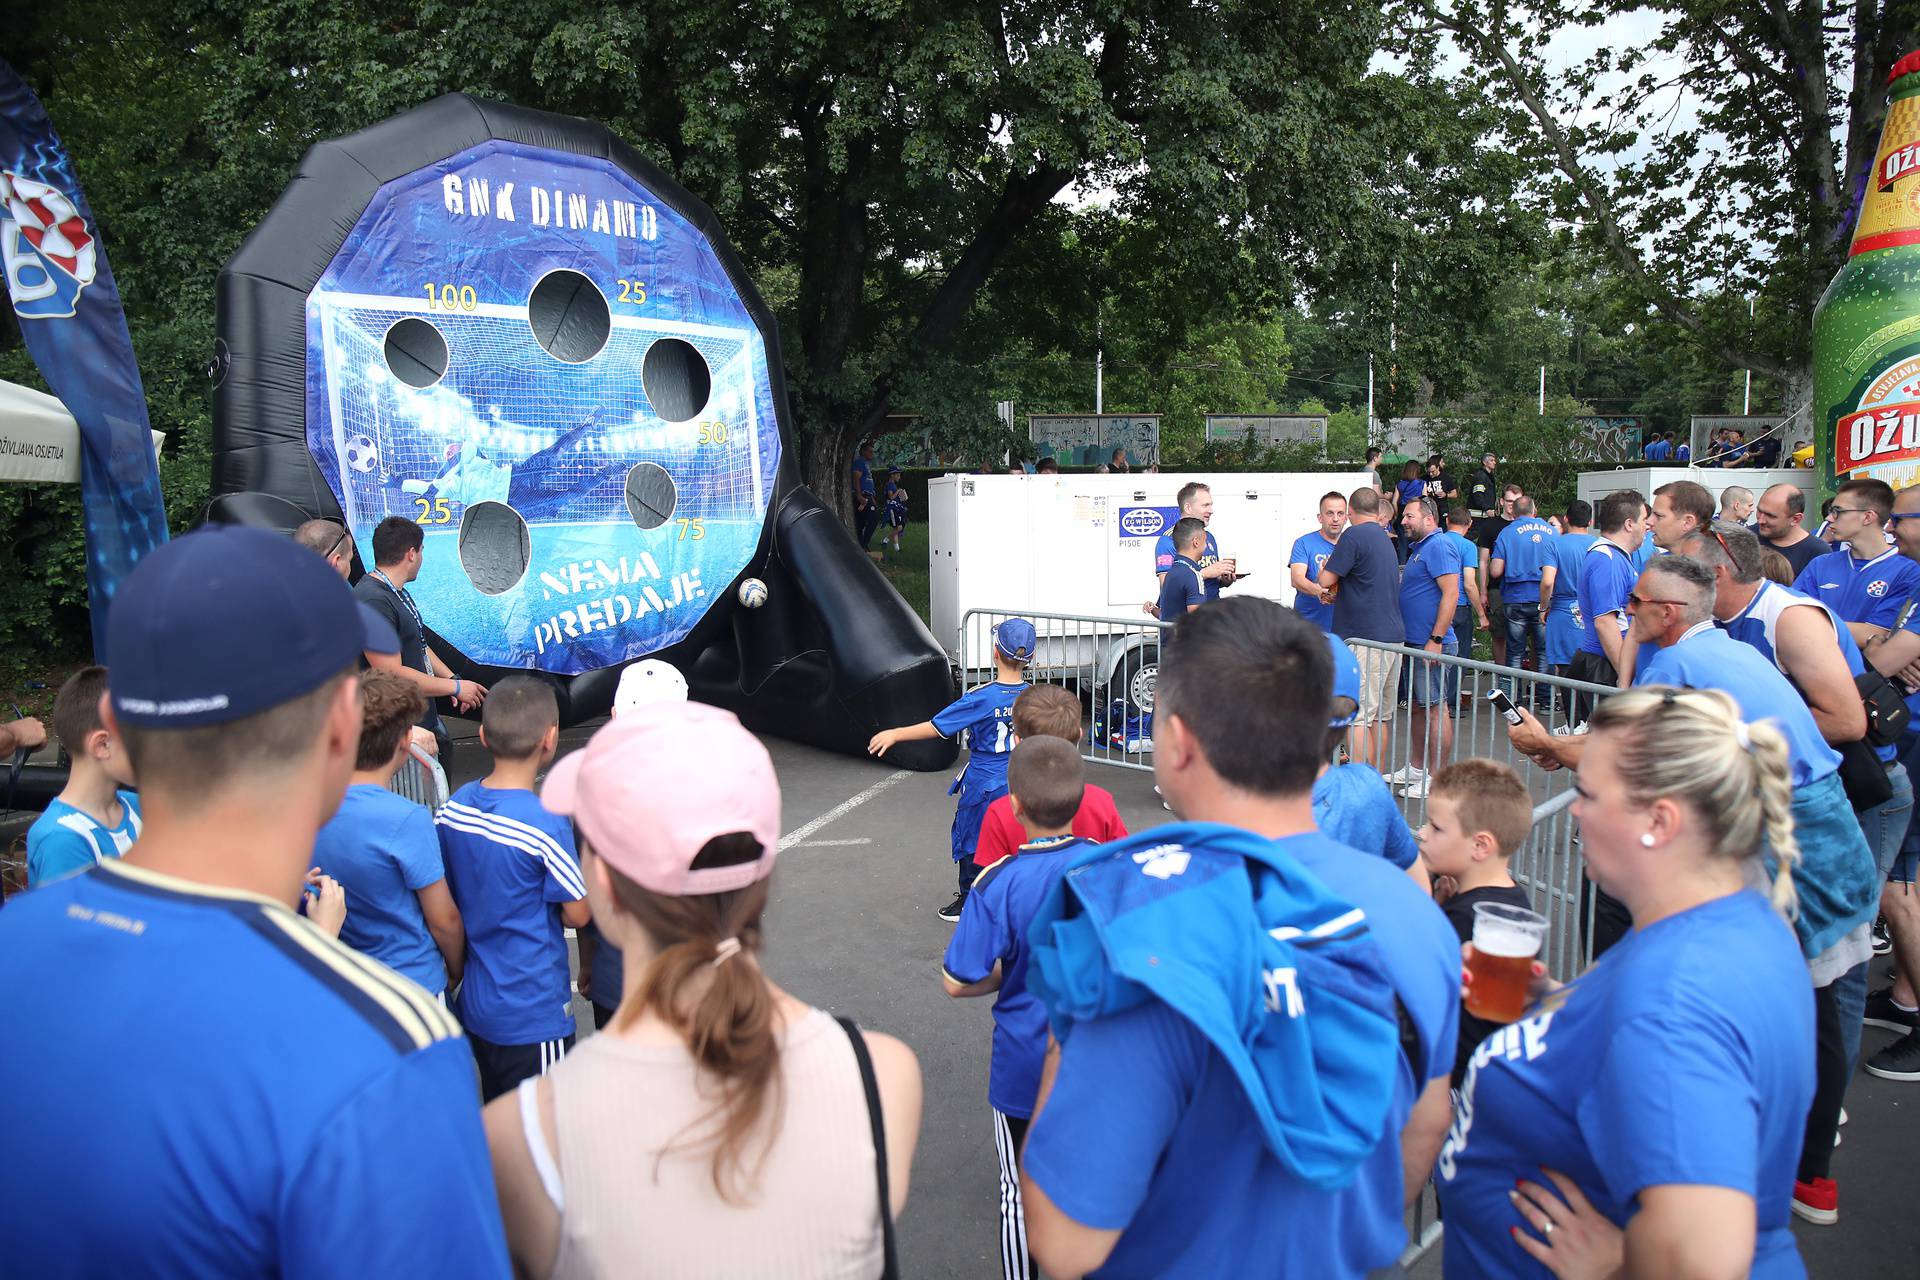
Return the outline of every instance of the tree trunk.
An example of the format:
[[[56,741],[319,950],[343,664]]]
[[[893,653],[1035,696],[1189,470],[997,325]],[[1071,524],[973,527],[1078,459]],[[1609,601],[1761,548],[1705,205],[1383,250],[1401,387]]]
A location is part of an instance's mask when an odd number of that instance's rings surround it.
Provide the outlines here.
[[[851,466],[860,438],[857,422],[845,415],[836,415],[836,424],[802,435],[798,442],[798,460],[802,480],[837,518],[852,529],[854,516],[851,494]]]

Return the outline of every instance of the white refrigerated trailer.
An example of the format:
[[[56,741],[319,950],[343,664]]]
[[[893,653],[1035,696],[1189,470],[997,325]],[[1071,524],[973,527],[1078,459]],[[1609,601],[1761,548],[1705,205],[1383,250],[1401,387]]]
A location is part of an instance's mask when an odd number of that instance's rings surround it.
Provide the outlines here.
[[[1125,698],[1130,707],[1148,711],[1157,667],[1157,629],[1142,607],[1156,597],[1155,540],[1178,519],[1177,491],[1191,480],[1209,485],[1215,503],[1210,528],[1223,556],[1234,559],[1243,578],[1226,590],[1292,602],[1288,557],[1296,537],[1315,529],[1319,497],[1328,492],[1347,493],[1373,482],[1371,474],[1357,471],[1334,473],[1168,473],[1104,475],[950,475],[930,480],[927,507],[931,550],[930,607],[932,629],[968,680],[983,678],[986,647],[979,636],[962,635],[970,610],[1057,616],[1035,619],[1040,638],[1034,676],[1072,683],[1098,697]]]

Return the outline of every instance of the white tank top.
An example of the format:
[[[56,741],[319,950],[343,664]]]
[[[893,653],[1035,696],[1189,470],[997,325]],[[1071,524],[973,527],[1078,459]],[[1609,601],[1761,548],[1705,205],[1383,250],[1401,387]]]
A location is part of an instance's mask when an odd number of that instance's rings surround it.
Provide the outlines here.
[[[852,1278],[867,1280],[882,1274],[883,1243],[870,1121],[858,1064],[847,1036],[832,1018],[816,1008],[787,1028],[781,1045],[779,1129],[740,1205],[725,1202],[713,1188],[711,1145],[683,1144],[661,1159],[660,1150],[700,1128],[713,1099],[702,1090],[691,1055],[679,1046],[638,1045],[603,1033],[584,1041],[547,1075],[554,1094],[561,1235],[553,1280],[611,1277]],[[545,1148],[537,1126],[526,1129],[537,1166]],[[757,1134],[745,1146],[750,1170],[765,1138]]]

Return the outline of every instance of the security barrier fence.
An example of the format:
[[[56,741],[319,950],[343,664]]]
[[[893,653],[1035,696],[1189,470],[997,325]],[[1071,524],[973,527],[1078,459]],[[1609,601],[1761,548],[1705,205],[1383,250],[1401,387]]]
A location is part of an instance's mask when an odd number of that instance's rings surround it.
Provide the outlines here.
[[[1353,647],[1383,650],[1401,657],[1398,688],[1389,692],[1392,717],[1381,722],[1381,771],[1393,785],[1404,817],[1416,831],[1425,821],[1426,789],[1409,771],[1416,737],[1412,685],[1427,682],[1426,667],[1446,681],[1445,715],[1425,714],[1425,734],[1441,762],[1478,756],[1512,766],[1534,799],[1534,829],[1526,846],[1511,857],[1511,872],[1551,923],[1543,957],[1553,975],[1565,978],[1582,970],[1588,960],[1591,909],[1575,825],[1568,810],[1575,794],[1570,770],[1546,770],[1512,748],[1502,714],[1486,697],[1496,686],[1552,729],[1563,732],[1580,727],[1573,717],[1616,690],[1570,679],[1405,647],[1353,640]],[[1028,670],[1030,680],[1060,684],[1079,694],[1088,709],[1080,754],[1089,761],[1142,770],[1152,769],[1152,712],[1163,625],[1151,616],[1109,617],[977,609],[964,614],[954,648],[964,686],[993,679],[993,630],[1007,616],[1025,617],[1037,630],[1036,654]]]
[[[439,762],[416,745],[410,745],[408,758],[395,773],[388,784],[390,790],[435,810],[447,800],[450,794],[447,778]]]

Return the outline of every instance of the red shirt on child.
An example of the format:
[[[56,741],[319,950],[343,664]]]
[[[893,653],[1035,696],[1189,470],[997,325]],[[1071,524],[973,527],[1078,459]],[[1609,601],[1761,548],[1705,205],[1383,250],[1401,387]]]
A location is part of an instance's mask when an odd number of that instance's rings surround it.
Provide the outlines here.
[[[985,813],[977,840],[974,861],[982,871],[1015,852],[1026,840],[1026,835],[1013,814],[1010,797],[1003,795],[992,802]],[[1080,806],[1072,821],[1072,835],[1099,842],[1108,842],[1125,837],[1128,832],[1118,814],[1111,793],[1097,786],[1086,783]]]

